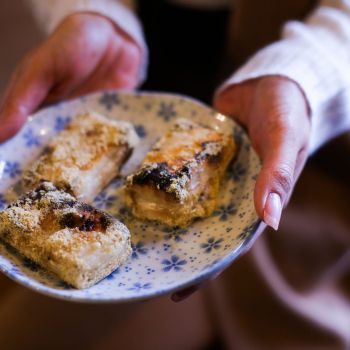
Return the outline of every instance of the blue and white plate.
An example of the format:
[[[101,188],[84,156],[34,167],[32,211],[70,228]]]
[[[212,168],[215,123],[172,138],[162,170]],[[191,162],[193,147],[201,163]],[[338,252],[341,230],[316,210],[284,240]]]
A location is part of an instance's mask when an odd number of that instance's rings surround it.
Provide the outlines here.
[[[12,249],[0,242],[0,270],[15,281],[38,292],[55,297],[73,301],[98,302],[118,302],[145,299],[176,291],[202,281],[221,270],[228,265],[251,244],[257,234],[256,230],[260,222],[254,209],[253,194],[256,177],[260,169],[260,162],[243,130],[231,120],[208,107],[191,99],[176,95],[143,93],[123,93],[110,91],[90,95],[76,100],[59,104],[43,110],[33,116],[18,135],[0,147],[0,210],[5,208],[6,204],[14,199],[15,185],[20,179],[22,173],[38,156],[47,143],[70,122],[77,112],[93,110],[112,118],[131,121],[141,139],[141,143],[123,169],[122,176],[114,180],[95,200],[94,205],[108,212],[125,223],[131,231],[133,252],[129,260],[97,285],[84,290],[73,289],[29,260],[20,256]],[[239,147],[238,156],[228,169],[220,194],[219,204],[212,216],[195,222],[187,229],[166,227],[162,225],[134,220],[125,206],[121,189],[126,175],[135,169],[152,145],[168,128],[170,123],[178,117],[186,117],[217,128],[233,135]]]

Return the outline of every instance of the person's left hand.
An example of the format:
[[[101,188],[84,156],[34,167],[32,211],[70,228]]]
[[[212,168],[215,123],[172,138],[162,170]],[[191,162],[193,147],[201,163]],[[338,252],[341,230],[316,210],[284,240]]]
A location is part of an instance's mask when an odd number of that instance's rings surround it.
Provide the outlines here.
[[[268,76],[244,82],[228,88],[217,96],[214,103],[217,110],[235,119],[246,129],[251,140],[253,147],[262,161],[262,168],[256,181],[254,197],[255,207],[258,216],[268,225],[277,231],[283,209],[286,205],[292,193],[295,184],[305,164],[308,152],[308,146],[311,128],[308,103],[300,87],[294,82],[286,78],[275,76]]]

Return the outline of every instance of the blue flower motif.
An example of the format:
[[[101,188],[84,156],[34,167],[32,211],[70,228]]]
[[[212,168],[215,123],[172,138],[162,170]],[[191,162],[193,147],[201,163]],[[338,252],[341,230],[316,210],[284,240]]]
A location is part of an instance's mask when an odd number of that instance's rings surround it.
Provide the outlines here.
[[[120,103],[120,99],[118,95],[115,93],[111,93],[105,92],[99,100],[99,103],[104,106],[107,110],[111,110],[112,109],[114,105],[118,105]]]
[[[21,174],[20,165],[18,162],[13,162],[7,161],[5,165],[4,172],[4,173],[8,175],[12,178],[14,178],[19,175]]]
[[[17,268],[19,267],[12,266],[9,271],[11,276],[17,276],[15,277],[22,276],[22,272]],[[16,254],[16,252],[13,253]]]
[[[217,259],[215,259],[215,260],[209,263],[202,268],[202,271],[207,270],[205,269],[210,268],[212,267],[220,261]]]
[[[158,112],[158,114],[163,120],[167,122],[169,121],[177,115],[177,114],[174,108],[174,104],[173,103],[169,103],[161,102],[160,104],[160,108]]]
[[[103,191],[95,198],[94,203],[98,208],[111,208],[114,204],[117,198],[117,196],[113,195],[107,195],[107,193]]]
[[[221,238],[216,240],[214,239],[216,238],[212,237],[208,239],[206,243],[203,243],[199,246],[202,248],[203,248],[205,253],[209,253],[214,249],[216,250],[220,248],[223,241],[223,239]]]
[[[147,270],[146,274],[147,273],[149,276],[150,274],[155,272],[155,269],[148,267]]]
[[[117,188],[121,187],[124,184],[125,180],[125,179],[121,177],[117,177],[112,180],[112,181],[109,185],[110,187]]]
[[[227,220],[229,216],[234,215],[237,211],[235,205],[232,203],[226,206],[222,205],[218,208],[218,209],[213,212],[213,216],[218,216],[220,217],[220,221],[225,221]]]
[[[260,223],[260,221],[259,220],[244,228],[242,232],[238,235],[238,239],[241,240],[245,240],[249,237],[255,232],[258,227]]]
[[[140,292],[142,290],[150,289],[151,287],[151,283],[147,283],[143,284],[139,282],[135,282],[137,283],[134,283],[132,287],[127,289],[130,291]]]
[[[119,219],[123,221],[123,220],[127,220],[132,217],[131,213],[128,207],[124,206],[120,208],[117,214],[116,214]]]
[[[181,236],[186,235],[188,232],[189,231],[185,229],[178,226],[173,226],[175,227],[164,227],[161,231],[167,234],[164,236],[165,240],[168,240],[173,239],[177,242],[183,241],[183,240]]]
[[[26,142],[25,143],[27,147],[39,146],[40,145],[40,141],[38,136],[36,135],[35,134],[32,129],[29,129],[24,133],[23,138],[24,138]]]
[[[136,124],[138,125],[134,125],[134,128],[137,134],[140,138],[143,138],[147,136],[147,132],[145,128],[142,124]]]
[[[120,269],[119,267],[110,274],[105,278],[108,280],[113,280],[116,276],[116,275],[120,273]]]
[[[0,210],[2,210],[6,207],[6,203],[7,204],[3,195],[1,193],[0,195]]]
[[[144,244],[140,241],[135,244],[133,244],[131,245],[132,249],[132,256],[131,254],[132,259],[138,259],[139,257],[139,255],[143,255],[147,254],[148,250],[148,249],[144,247]]]
[[[233,180],[238,182],[246,173],[246,169],[241,163],[233,162],[229,168],[228,170],[229,176],[229,178]]]
[[[164,265],[163,270],[164,272],[168,272],[172,270],[173,269],[178,272],[179,271],[181,271],[183,267],[187,262],[186,260],[180,260],[180,258],[178,256],[174,255],[172,256],[171,257],[169,261],[169,259],[165,259],[162,261],[162,265]]]
[[[71,120],[71,117],[68,116],[64,117],[60,116],[57,116],[55,120],[54,130],[57,132],[61,132]]]
[[[164,243],[163,246],[164,251],[168,251],[171,247],[171,245],[169,244]]]
[[[234,126],[232,134],[234,139],[237,146],[238,151],[239,151],[243,143],[243,131],[240,127],[236,126]]]

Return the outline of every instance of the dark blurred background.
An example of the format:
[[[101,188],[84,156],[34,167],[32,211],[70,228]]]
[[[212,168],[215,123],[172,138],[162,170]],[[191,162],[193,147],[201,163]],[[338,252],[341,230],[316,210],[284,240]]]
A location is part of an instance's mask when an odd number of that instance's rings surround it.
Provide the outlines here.
[[[32,15],[29,10],[25,5],[24,1],[20,0],[12,0],[11,2],[5,1],[0,1],[0,41],[1,45],[0,52],[0,94],[2,94],[12,71],[16,64],[25,53],[28,50],[40,41],[44,36],[39,29]]]
[[[213,92],[224,77],[220,68],[225,48],[227,25],[229,17],[229,9],[201,10],[172,5],[163,0],[152,0],[150,1],[139,1],[139,11],[146,34],[146,38],[150,51],[150,61],[148,79],[144,85],[144,89],[175,92],[195,97],[207,103],[211,102]]]

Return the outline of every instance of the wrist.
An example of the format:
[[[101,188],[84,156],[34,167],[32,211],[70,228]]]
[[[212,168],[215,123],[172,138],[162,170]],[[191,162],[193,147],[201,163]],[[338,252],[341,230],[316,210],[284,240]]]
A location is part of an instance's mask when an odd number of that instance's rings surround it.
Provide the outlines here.
[[[227,86],[218,93],[214,98],[214,106],[222,113],[232,117],[245,127],[251,122],[247,119],[251,116],[250,110],[258,94],[264,93],[267,98],[275,98],[276,92],[287,91],[291,98],[297,101],[307,116],[310,117],[310,108],[306,97],[303,91],[297,83],[287,77],[276,75],[270,75],[246,80],[240,83]]]

